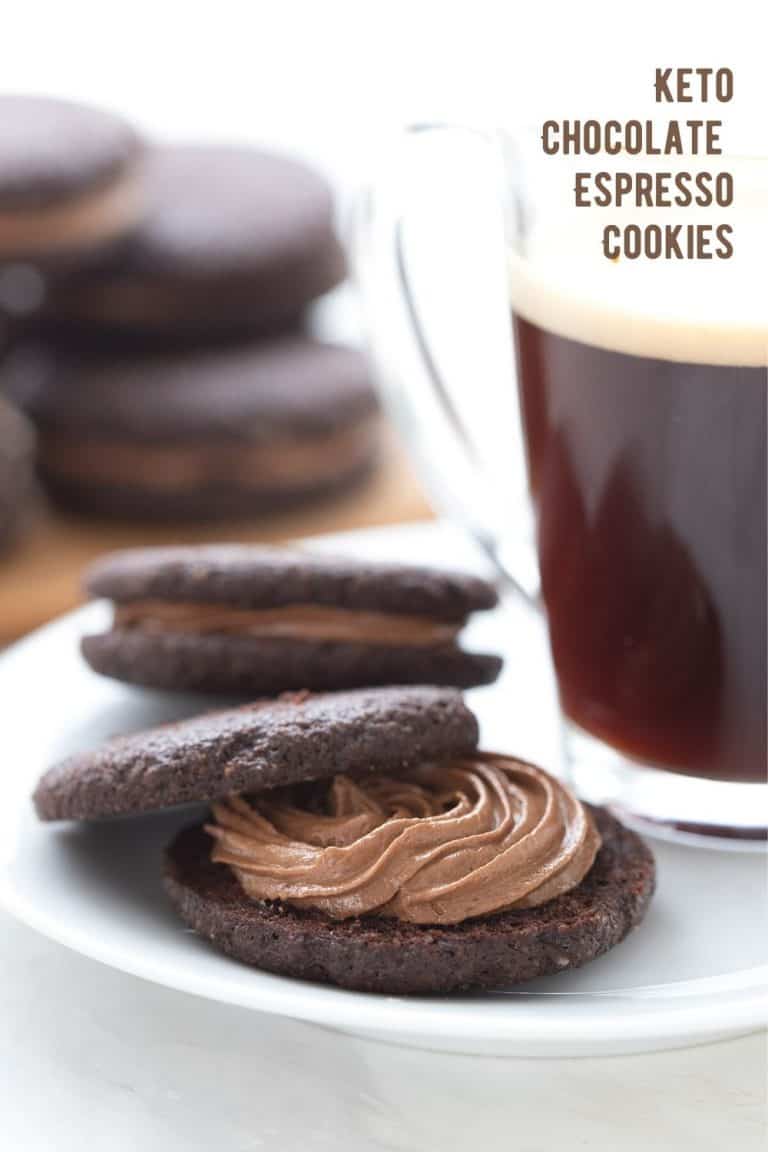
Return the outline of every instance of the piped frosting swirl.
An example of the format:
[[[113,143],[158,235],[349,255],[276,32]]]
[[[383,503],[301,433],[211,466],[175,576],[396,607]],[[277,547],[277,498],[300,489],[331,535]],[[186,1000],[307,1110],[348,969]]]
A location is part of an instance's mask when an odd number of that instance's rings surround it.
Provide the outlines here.
[[[212,860],[231,867],[246,894],[255,899],[280,900],[300,908],[316,908],[335,920],[373,914],[419,924],[452,924],[506,910],[538,906],[576,887],[591,868],[601,842],[590,812],[556,779],[533,765],[505,756],[479,752],[470,759],[424,764],[400,778],[374,777],[358,780],[336,775],[329,786],[323,811],[298,805],[295,792],[284,788],[247,800],[238,796],[213,805],[215,822],[206,827],[214,842]]]

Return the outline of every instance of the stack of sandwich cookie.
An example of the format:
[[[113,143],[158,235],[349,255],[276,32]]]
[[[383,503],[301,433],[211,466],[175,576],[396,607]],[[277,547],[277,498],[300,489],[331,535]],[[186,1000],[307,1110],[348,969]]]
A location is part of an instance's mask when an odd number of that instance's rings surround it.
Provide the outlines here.
[[[143,214],[130,235],[99,258],[67,263],[47,277],[43,303],[32,326],[39,348],[20,348],[13,386],[17,398],[39,430],[39,474],[57,504],[80,514],[136,519],[199,520],[260,516],[350,491],[370,475],[378,459],[378,406],[365,358],[357,350],[326,345],[302,333],[307,307],[345,278],[345,259],[335,231],[332,191],[321,175],[295,159],[251,149],[210,146],[150,147],[145,153],[139,180],[123,155],[132,151],[115,129],[114,150],[131,170],[133,195]],[[90,171],[81,147],[65,165],[55,150],[40,155],[67,177]],[[0,130],[0,211],[3,203],[2,134]],[[48,351],[49,370],[38,373]],[[25,121],[19,109],[17,137]]]
[[[477,751],[477,721],[455,691],[415,686],[313,696],[306,694],[200,718],[124,738],[53,768],[39,783],[34,799],[41,819],[95,819],[195,800],[213,801],[210,818],[179,835],[167,851],[164,886],[183,921],[234,958],[274,972],[362,990],[401,994],[500,988],[583,964],[613,947],[642,919],[654,888],[654,861],[642,841],[605,811],[584,806],[547,772],[514,758]]]
[[[141,213],[140,175],[143,147],[136,133],[120,117],[81,104],[40,96],[0,94],[0,391],[6,393],[5,367],[24,320],[36,311],[45,293],[46,275],[94,260],[123,240],[137,224]],[[12,397],[0,398],[0,553],[4,553],[30,518],[35,502],[33,433],[26,420],[9,405]]]
[[[108,631],[83,638],[83,654],[94,670],[125,681],[157,688],[254,695],[297,689],[323,690],[400,683],[429,683],[467,687],[493,682],[501,669],[500,657],[463,650],[458,644],[458,634],[472,613],[493,608],[498,598],[493,585],[475,576],[432,568],[373,562],[287,549],[224,545],[137,549],[111,554],[92,565],[85,580],[89,595],[109,598],[114,603],[114,622]]]

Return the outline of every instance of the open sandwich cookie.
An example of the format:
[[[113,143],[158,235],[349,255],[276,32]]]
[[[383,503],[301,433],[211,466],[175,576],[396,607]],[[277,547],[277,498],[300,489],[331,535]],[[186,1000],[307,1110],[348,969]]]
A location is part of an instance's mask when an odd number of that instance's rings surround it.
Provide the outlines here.
[[[91,818],[140,811],[194,799],[213,801],[207,820],[178,834],[165,855],[165,888],[183,922],[234,959],[272,972],[358,990],[395,994],[425,994],[501,988],[584,964],[617,945],[644,916],[654,887],[654,862],[644,843],[606,811],[583,806],[561,783],[540,769],[511,757],[477,751],[477,722],[455,690],[409,687],[312,696],[302,694],[131,735],[53,768],[39,783],[34,799],[42,819]]]

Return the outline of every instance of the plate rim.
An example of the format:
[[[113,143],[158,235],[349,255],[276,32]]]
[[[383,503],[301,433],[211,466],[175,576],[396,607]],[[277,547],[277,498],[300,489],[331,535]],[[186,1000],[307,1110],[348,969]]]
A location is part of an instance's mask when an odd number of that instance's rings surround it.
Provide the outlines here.
[[[389,1035],[428,1036],[445,1039],[500,1040],[553,1044],[580,1041],[659,1041],[684,1037],[692,1042],[716,1035],[734,1035],[768,1026],[768,1005],[762,968],[752,968],[743,973],[753,979],[741,987],[721,987],[718,977],[702,978],[707,987],[698,994],[660,997],[621,994],[621,990],[603,994],[532,994],[529,1003],[524,995],[511,994],[515,1011],[500,1011],[497,1000],[389,996],[331,988],[259,971],[252,996],[238,994],[242,986],[207,976],[188,979],[184,971],[170,973],[166,964],[128,960],[123,949],[100,946],[94,937],[84,942],[77,932],[70,933],[37,912],[29,902],[10,896],[5,876],[0,884],[0,904],[6,912],[42,935],[91,960],[146,981],[212,1001],[355,1032],[363,1030]],[[578,1006],[610,1005],[613,1011],[573,1011]],[[556,1002],[559,1011],[541,1012],[541,999]],[[631,1010],[638,1002],[644,1005],[641,1012]]]

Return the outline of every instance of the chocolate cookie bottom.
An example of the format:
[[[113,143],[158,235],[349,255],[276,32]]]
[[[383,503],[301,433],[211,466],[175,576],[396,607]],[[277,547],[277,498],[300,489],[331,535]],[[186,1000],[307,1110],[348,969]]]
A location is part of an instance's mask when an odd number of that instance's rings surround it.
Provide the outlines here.
[[[337,985],[344,988],[397,995],[464,992],[478,989],[499,990],[548,974],[581,966],[614,947],[642,920],[654,890],[655,868],[651,853],[642,840],[603,809],[593,810],[604,843],[589,874],[576,889],[537,908],[512,911],[451,926],[420,926],[372,916],[336,922],[317,912],[295,909],[277,902],[256,902],[247,898],[229,868],[210,862],[210,839],[199,826],[182,831],[167,850],[164,882],[167,893],[183,921],[225,953],[250,965],[283,975]]]
[[[366,642],[327,641],[208,634],[158,633],[116,628],[105,633],[83,637],[82,650],[87,663],[98,673],[126,682],[172,691],[220,692],[251,697],[291,690],[321,691],[395,684],[433,684],[468,688],[493,682],[500,672],[501,659],[497,656],[467,652],[452,644],[433,646],[387,646]]]

